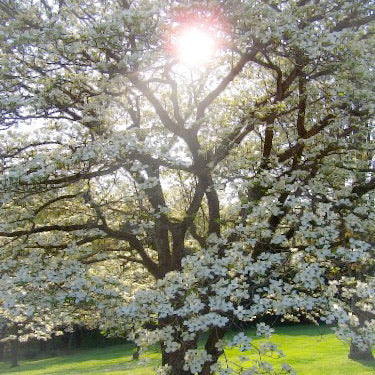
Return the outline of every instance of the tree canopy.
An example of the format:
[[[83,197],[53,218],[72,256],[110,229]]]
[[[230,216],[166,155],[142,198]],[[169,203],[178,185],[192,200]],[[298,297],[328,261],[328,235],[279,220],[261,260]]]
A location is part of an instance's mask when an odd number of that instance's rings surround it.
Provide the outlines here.
[[[174,1],[120,0],[0,0],[0,245],[0,312],[3,317],[18,324],[37,320],[39,329],[27,328],[42,337],[75,318],[100,322],[102,329],[119,333],[127,332],[140,346],[161,342],[164,371],[175,375],[229,373],[217,363],[223,351],[222,338],[233,322],[252,321],[270,313],[288,318],[302,316],[339,323],[339,335],[366,351],[375,341],[373,256],[374,202],[373,125],[374,117],[374,2],[366,0],[241,0]],[[215,42],[215,55],[199,66],[187,65],[176,52],[176,35],[182,28],[207,30]],[[233,342],[251,349],[249,339],[241,335]],[[258,325],[259,334],[269,335],[267,325]],[[258,370],[238,368],[236,373],[251,374]],[[204,349],[198,350],[198,340],[204,332]],[[284,373],[293,371],[284,365]]]

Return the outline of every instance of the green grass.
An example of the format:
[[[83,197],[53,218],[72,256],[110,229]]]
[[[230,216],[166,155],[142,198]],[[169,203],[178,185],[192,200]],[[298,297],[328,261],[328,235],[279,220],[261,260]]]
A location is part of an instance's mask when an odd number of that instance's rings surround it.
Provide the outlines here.
[[[16,368],[9,368],[9,365],[0,363],[0,374],[27,375],[65,375],[88,374],[101,374],[112,375],[135,374],[133,375],[153,374],[153,369],[160,364],[160,354],[156,352],[149,352],[145,355],[150,362],[147,366],[140,366],[139,362],[132,360],[133,345],[125,344],[96,349],[90,349],[80,350],[73,354],[69,355],[29,361],[20,361],[20,365]]]
[[[330,329],[326,327],[304,326],[287,326],[276,328],[271,341],[280,345],[286,356],[278,360],[270,360],[268,361],[274,363],[275,368],[280,368],[282,362],[286,362],[294,368],[299,375],[375,375],[375,363],[363,361],[359,362],[347,359],[349,345],[338,340]],[[227,350],[228,361],[236,361],[240,354],[238,350]],[[255,331],[249,330],[250,336],[255,337]],[[254,344],[259,343],[263,340],[254,340]],[[263,360],[268,360],[266,356]]]
[[[327,328],[308,326],[287,326],[276,328],[276,332],[272,337],[272,341],[280,345],[287,357],[274,361],[276,365],[285,362],[293,366],[299,375],[375,375],[375,364],[363,361],[358,362],[347,359],[348,345],[338,341],[332,332]],[[118,375],[149,375],[154,374],[154,370],[160,363],[160,355],[156,350],[147,352],[143,357],[150,362],[144,365],[132,360],[133,347],[128,344],[96,349],[81,350],[72,355],[29,361],[21,361],[19,367],[11,369],[8,364],[0,363],[0,374],[25,375],[66,375],[95,374]],[[232,349],[226,351],[227,360],[237,362],[241,354],[238,350]],[[248,334],[254,338],[254,330],[248,330]],[[255,340],[258,344],[261,340]]]

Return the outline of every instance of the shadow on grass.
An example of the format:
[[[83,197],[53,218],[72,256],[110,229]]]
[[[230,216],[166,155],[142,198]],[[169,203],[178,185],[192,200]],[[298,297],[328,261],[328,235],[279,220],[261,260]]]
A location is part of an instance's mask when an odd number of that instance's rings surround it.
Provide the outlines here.
[[[275,325],[270,327],[274,329],[274,335],[281,335],[286,337],[291,336],[300,336],[317,337],[322,336],[329,335],[333,333],[332,329],[328,326],[322,325],[323,326],[318,326],[306,324],[302,325],[292,324],[284,324],[282,325]],[[249,336],[256,339],[256,327],[249,327],[242,330]],[[229,338],[238,333],[238,329],[233,329],[227,333],[226,337]]]
[[[370,369],[374,369],[375,370],[375,360],[370,361],[358,360],[351,360],[354,362],[361,364],[361,365]],[[373,372],[375,373],[375,371]]]
[[[52,363],[44,361],[41,363],[34,363],[32,364],[28,363],[22,364],[16,368],[4,367],[0,370],[0,374],[10,374],[15,373],[24,375],[28,375],[35,371],[39,371],[38,373],[47,375],[90,374],[102,374],[107,372],[131,370],[140,367],[139,361],[132,360],[132,358],[116,361],[114,356],[114,361],[104,364],[103,363],[95,364],[92,359],[87,361],[75,361],[73,360],[69,362],[54,362]],[[158,360],[153,359],[145,366],[154,366]],[[56,366],[56,370],[52,368]]]
[[[273,327],[275,330],[275,334],[281,334],[287,336],[321,336],[328,335],[333,333],[332,329],[328,326],[322,325],[323,326],[307,325],[297,325],[299,326],[291,325],[286,325],[284,326]]]
[[[12,368],[6,363],[0,367],[0,374],[6,374],[28,372],[40,370],[45,370],[49,368],[57,367],[56,370],[49,370],[48,374],[59,374],[78,373],[78,367],[82,369],[82,371],[90,371],[90,368],[93,368],[91,373],[95,373],[94,368],[105,368],[111,367],[111,370],[119,370],[123,368],[129,368],[138,366],[136,361],[132,360],[132,356],[134,345],[130,344],[123,344],[104,348],[84,349],[62,356],[24,361],[20,361],[20,365],[18,367]],[[98,363],[101,361],[105,361],[106,359],[109,363]]]

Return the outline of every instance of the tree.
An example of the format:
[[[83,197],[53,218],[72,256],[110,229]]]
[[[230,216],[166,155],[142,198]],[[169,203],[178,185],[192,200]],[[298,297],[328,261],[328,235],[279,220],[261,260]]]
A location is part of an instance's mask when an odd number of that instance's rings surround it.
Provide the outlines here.
[[[22,270],[24,279],[22,281],[18,272],[11,273],[12,277],[6,277],[3,273],[3,277],[0,283],[1,297],[0,313],[1,319],[1,335],[0,339],[2,344],[8,342],[11,350],[11,361],[12,367],[18,366],[18,360],[19,344],[33,339],[37,339],[44,342],[52,337],[52,335],[62,335],[64,328],[69,329],[73,329],[74,323],[78,321],[86,324],[86,326],[93,326],[93,322],[97,316],[91,309],[89,319],[86,311],[82,307],[74,306],[68,303],[69,297],[64,293],[65,300],[61,300],[57,305],[55,301],[59,298],[54,291],[43,289],[43,282],[41,279],[37,284],[30,275],[27,265],[23,265]],[[48,269],[44,268],[41,272],[48,272]],[[50,298],[53,293],[53,300]],[[28,281],[26,283],[25,275]],[[49,279],[48,283],[52,283]],[[4,349],[1,345],[0,349]],[[9,282],[13,283],[11,286]]]
[[[195,1],[98,0],[90,3],[80,0],[0,1],[1,33],[1,182],[1,285],[30,285],[45,292],[42,301],[28,300],[29,305],[59,306],[66,304],[93,309],[102,315],[102,329],[122,331],[128,329],[138,345],[161,342],[164,370],[176,374],[211,374],[220,367],[217,362],[223,351],[222,340],[233,319],[248,321],[268,313],[310,315],[319,310],[322,316],[337,317],[330,307],[339,299],[334,284],[342,275],[332,271],[339,265],[368,263],[371,243],[365,232],[373,224],[374,170],[363,155],[372,151],[373,142],[357,142],[368,134],[373,122],[373,1],[256,1]],[[199,67],[186,67],[174,53],[176,33],[185,26],[208,30],[217,44],[216,58]],[[204,350],[197,350],[198,338],[206,332]],[[259,331],[268,334],[268,329],[261,325]],[[250,347],[243,335],[243,346]]]

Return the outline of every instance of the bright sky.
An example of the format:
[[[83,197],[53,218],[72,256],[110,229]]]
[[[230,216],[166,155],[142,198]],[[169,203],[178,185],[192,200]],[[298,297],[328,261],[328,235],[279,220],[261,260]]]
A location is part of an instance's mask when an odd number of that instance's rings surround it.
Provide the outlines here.
[[[192,26],[186,26],[181,32],[176,35],[174,42],[178,59],[183,64],[190,67],[198,67],[210,61],[214,54],[216,49],[216,42],[212,35],[204,29]]]

